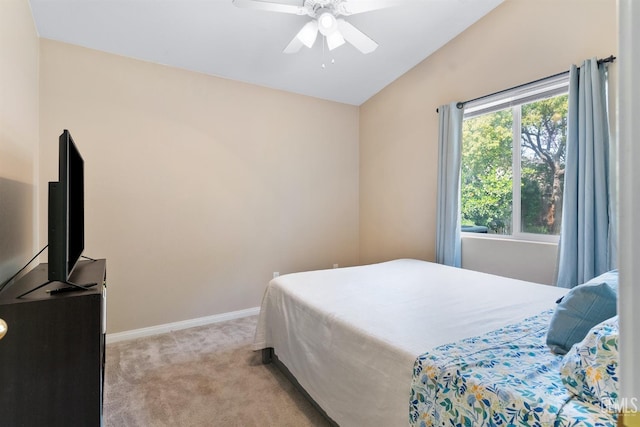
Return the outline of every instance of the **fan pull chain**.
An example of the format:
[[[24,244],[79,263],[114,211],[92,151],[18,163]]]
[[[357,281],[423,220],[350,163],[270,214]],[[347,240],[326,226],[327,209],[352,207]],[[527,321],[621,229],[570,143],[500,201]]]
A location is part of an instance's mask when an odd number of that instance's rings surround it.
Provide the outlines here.
[[[322,69],[326,69],[325,60],[325,44],[326,38],[327,37],[323,36],[322,49],[322,62],[321,67]],[[331,58],[331,64],[335,64],[335,59],[333,58]]]

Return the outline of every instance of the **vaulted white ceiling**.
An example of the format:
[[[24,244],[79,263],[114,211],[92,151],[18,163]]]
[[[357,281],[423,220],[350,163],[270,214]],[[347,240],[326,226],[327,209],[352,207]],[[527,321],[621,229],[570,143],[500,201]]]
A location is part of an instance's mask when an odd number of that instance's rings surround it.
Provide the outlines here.
[[[380,45],[373,53],[362,54],[348,43],[330,52],[319,39],[311,49],[304,47],[297,54],[285,54],[281,52],[310,17],[238,8],[229,0],[30,0],[35,23],[40,37],[73,44],[115,54],[296,93],[359,106],[390,83],[430,55],[494,8],[504,0],[404,0],[394,7],[350,16],[344,18]],[[282,3],[302,5],[303,0],[277,0]]]

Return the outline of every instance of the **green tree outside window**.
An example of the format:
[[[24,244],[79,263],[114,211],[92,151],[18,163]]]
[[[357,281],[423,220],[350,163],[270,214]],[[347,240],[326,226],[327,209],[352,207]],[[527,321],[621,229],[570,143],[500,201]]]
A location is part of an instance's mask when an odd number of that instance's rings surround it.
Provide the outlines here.
[[[557,236],[560,232],[566,139],[568,95],[560,95],[465,119],[463,126],[463,137],[461,179],[461,210],[463,226],[485,226],[491,234],[514,235],[514,212],[519,211],[519,233],[530,233]],[[514,177],[520,175],[518,192],[513,184]],[[515,148],[520,151],[514,155],[514,139],[520,143]],[[518,204],[519,209],[514,209],[514,204]]]

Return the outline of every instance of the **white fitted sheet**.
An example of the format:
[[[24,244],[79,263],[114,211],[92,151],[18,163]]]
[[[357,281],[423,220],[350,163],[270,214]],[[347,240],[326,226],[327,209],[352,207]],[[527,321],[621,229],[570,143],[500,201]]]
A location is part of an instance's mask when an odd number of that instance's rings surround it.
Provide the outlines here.
[[[557,299],[568,290],[410,259],[401,259],[372,265],[297,273],[280,276],[270,282],[263,299],[254,344],[255,350],[271,347],[312,398],[341,426],[407,426],[409,422],[409,396],[414,362],[419,355],[437,346],[492,331],[554,307]]]

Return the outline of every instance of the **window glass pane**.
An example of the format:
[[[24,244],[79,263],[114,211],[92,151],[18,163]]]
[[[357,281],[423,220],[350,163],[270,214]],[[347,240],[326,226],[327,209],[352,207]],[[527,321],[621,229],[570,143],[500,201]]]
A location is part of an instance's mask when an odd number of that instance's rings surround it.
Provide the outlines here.
[[[553,235],[559,235],[560,231],[565,157],[568,96],[564,95],[521,105],[521,232]]]
[[[463,231],[487,232],[497,234],[511,234],[512,200],[512,176],[513,116],[510,109],[498,111],[468,119],[463,122],[463,139],[461,177],[461,211]]]

